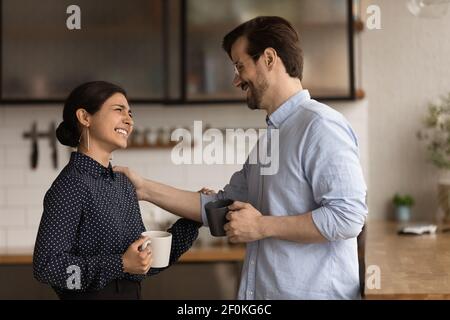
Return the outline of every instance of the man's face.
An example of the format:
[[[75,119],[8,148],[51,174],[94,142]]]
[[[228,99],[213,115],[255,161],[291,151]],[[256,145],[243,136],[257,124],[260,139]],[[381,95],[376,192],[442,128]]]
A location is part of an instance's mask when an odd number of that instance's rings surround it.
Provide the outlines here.
[[[248,41],[245,37],[241,37],[232,45],[231,53],[232,61],[236,68],[236,74],[232,84],[246,92],[246,96],[247,104],[250,109],[259,109],[263,108],[264,98],[265,93],[268,87],[268,82],[264,74],[264,70],[259,64],[262,59],[261,56],[255,63],[252,57],[248,55],[247,50]]]

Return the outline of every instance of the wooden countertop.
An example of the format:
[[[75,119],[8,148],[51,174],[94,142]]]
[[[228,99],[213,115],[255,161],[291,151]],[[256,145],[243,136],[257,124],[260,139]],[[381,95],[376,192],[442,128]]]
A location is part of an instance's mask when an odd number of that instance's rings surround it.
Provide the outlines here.
[[[392,222],[370,221],[366,226],[367,230],[365,254],[366,272],[365,294],[367,299],[450,299],[450,233],[440,233],[440,227],[435,235],[398,235],[397,231],[400,225]],[[375,277],[377,268],[380,272],[380,279],[379,288],[375,287],[377,283]]]
[[[365,253],[366,276],[365,280],[365,299],[450,299],[450,233],[441,233],[439,228],[437,234],[433,235],[409,236],[401,236],[396,233],[400,225],[394,222],[378,221],[369,221],[366,226]],[[207,246],[193,247],[178,260],[183,263],[218,262],[241,262],[245,256],[245,246]],[[0,254],[0,265],[26,265],[32,263],[32,256],[29,250],[25,253],[9,254]],[[378,269],[379,271],[379,288],[376,279]]]
[[[180,257],[179,262],[186,262],[190,263],[203,262],[238,262],[243,261],[245,254],[245,246],[229,245],[231,246],[208,246],[194,247]],[[28,251],[23,253],[9,254],[4,254],[0,253],[0,265],[26,265],[32,263],[32,254]]]

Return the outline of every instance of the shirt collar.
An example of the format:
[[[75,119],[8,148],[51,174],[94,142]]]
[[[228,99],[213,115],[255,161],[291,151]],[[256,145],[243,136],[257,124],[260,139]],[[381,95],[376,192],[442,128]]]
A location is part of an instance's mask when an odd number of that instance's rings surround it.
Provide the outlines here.
[[[102,176],[106,178],[107,177],[114,179],[114,172],[111,163],[109,163],[108,167],[105,167],[95,160],[88,156],[84,154],[77,152],[72,152],[70,161],[74,163],[81,171],[86,172],[90,174],[95,178]]]
[[[284,121],[292,114],[297,110],[298,106],[302,104],[311,99],[310,95],[308,90],[305,89],[300,91],[291,97],[279,107],[269,116],[266,117],[266,121],[268,126],[272,126],[278,129]]]

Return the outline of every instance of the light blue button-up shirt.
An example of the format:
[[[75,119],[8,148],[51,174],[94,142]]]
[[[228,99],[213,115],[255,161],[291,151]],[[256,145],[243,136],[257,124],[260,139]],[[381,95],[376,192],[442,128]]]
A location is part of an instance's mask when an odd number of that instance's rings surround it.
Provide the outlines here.
[[[360,299],[357,248],[357,236],[360,232],[367,216],[366,197],[366,187],[359,160],[357,138],[350,125],[342,115],[328,106],[311,99],[308,90],[302,90],[287,101],[268,117],[268,129],[279,129],[279,171],[273,175],[261,175],[259,163],[251,164],[248,159],[241,170],[233,174],[228,185],[216,195],[201,195],[202,213],[203,224],[208,225],[204,207],[207,202],[217,199],[227,198],[250,203],[264,215],[279,216],[301,215],[312,211],[312,218],[320,233],[329,241],[324,243],[306,244],[272,238],[268,238],[248,243],[242,273],[238,299]],[[273,138],[271,143],[277,143]]]

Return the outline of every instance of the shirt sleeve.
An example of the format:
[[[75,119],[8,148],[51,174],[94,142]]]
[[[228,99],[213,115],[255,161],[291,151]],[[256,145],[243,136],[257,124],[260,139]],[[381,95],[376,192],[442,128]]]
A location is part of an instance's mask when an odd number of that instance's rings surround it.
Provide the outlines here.
[[[241,170],[234,173],[231,178],[229,183],[221,190],[216,194],[208,195],[200,194],[201,206],[201,213],[202,221],[204,226],[209,226],[207,218],[205,209],[205,205],[210,202],[221,199],[230,199],[238,201],[247,202],[248,200],[248,184],[247,184],[249,165],[249,160],[247,159]]]
[[[169,262],[169,266],[175,263],[185,252],[189,250],[194,242],[198,236],[198,230],[201,225],[200,223],[184,218],[182,218],[177,220],[173,226],[166,231],[172,233],[172,241],[170,257]],[[154,275],[164,270],[169,267],[163,268],[150,268],[148,275]]]
[[[82,290],[98,290],[104,287],[113,280],[123,276],[122,254],[106,254],[87,256],[79,256],[76,251],[76,240],[78,236],[78,228],[82,215],[84,204],[88,203],[88,193],[84,184],[78,178],[68,176],[57,180],[46,194],[44,201],[44,209],[39,228],[33,256],[33,268],[35,278],[39,281],[63,289]]]
[[[303,170],[312,188],[315,201],[320,207],[312,211],[312,217],[316,226],[323,236],[330,241],[342,240],[357,237],[363,227],[367,215],[366,196],[366,187],[359,160],[357,139],[351,128],[346,122],[320,118],[313,122],[308,133],[305,151],[302,157]]]

